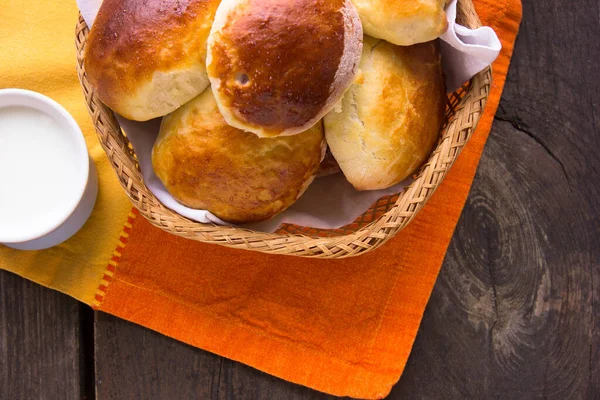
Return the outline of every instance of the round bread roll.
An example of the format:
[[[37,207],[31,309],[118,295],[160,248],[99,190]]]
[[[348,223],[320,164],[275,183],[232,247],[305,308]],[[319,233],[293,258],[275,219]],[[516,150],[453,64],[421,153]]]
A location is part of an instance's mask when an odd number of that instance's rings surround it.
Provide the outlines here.
[[[152,160],[155,173],[172,196],[182,204],[191,208],[208,210],[221,219],[233,223],[255,222],[267,219],[285,210],[301,196],[315,177],[326,147],[321,123],[296,136],[262,139],[251,133],[242,131],[228,125],[218,110],[213,94],[208,89],[204,93],[165,118],[162,122],[159,135],[153,149]]]
[[[444,9],[447,0],[352,0],[357,9],[362,22],[365,34],[388,41],[393,44],[407,46],[434,40],[447,30],[447,21]]]
[[[218,8],[208,42],[207,69],[213,92],[222,115],[230,125],[256,134],[261,137],[268,137],[297,134],[316,124],[339,100],[351,83],[356,72],[362,49],[362,27],[356,10],[349,0],[224,0]]]
[[[445,89],[438,41],[430,42],[407,47],[396,46],[384,41],[365,37],[363,54],[358,78],[343,98],[340,107],[325,116],[324,121],[326,138],[330,149],[347,179],[357,190],[374,190],[388,188],[408,177],[427,159],[435,143],[443,123],[446,102]]]
[[[104,0],[89,35],[83,64],[89,81],[96,90],[97,95],[106,105],[119,114],[129,119],[143,121],[166,115],[200,94],[208,87],[209,81],[206,72],[206,41],[220,0]]]

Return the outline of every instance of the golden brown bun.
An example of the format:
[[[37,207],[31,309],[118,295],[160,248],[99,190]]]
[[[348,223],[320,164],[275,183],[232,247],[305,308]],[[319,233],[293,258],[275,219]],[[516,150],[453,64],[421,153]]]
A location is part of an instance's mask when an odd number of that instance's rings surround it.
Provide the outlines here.
[[[218,4],[221,0],[104,0],[89,36],[84,61],[88,79],[101,100],[112,109],[126,118],[142,121],[166,115],[203,92],[209,85],[205,64],[206,54],[206,42]]]
[[[406,46],[434,40],[447,30],[447,21],[444,9],[447,0],[352,0],[357,9],[363,25],[364,33],[376,38],[384,39],[393,44]]]
[[[356,72],[362,50],[362,29],[359,17],[350,0],[224,0],[218,8],[208,42],[207,70],[218,106],[227,122],[231,125],[264,137],[295,134],[304,131],[316,123],[333,107],[350,85]]]
[[[254,222],[267,219],[283,211],[295,202],[307,188],[315,176],[325,151],[324,137],[321,122],[303,133],[294,136],[262,139],[251,133],[242,131],[227,125],[219,111],[211,91],[207,89],[204,93],[165,118],[162,123],[159,136],[154,146],[152,159],[154,171],[171,195],[179,202],[191,208],[208,210],[223,220],[234,223]]]
[[[327,114],[324,119],[326,137],[330,149],[347,179],[357,190],[371,190],[387,188],[403,180],[416,171],[429,155],[443,125],[446,97],[438,41],[406,47],[397,46],[365,36],[363,54],[360,66],[361,71],[354,85],[348,90],[341,103],[341,107]]]

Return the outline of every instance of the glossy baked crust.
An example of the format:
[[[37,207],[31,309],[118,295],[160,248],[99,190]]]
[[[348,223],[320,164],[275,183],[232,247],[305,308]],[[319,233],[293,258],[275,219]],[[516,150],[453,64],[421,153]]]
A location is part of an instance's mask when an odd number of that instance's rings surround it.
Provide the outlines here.
[[[352,0],[357,9],[362,22],[365,34],[377,38],[383,39],[391,43],[404,46],[431,41],[439,37],[447,28],[447,21],[445,11],[446,0]]]
[[[207,70],[218,105],[229,125],[252,132],[262,137],[296,134],[317,123],[337,102],[351,83],[356,71],[362,48],[362,28],[356,10],[349,0],[224,0],[219,6],[208,42]]]
[[[387,188],[403,180],[415,172],[428,157],[437,139],[444,120],[446,97],[438,40],[407,47],[396,46],[382,40],[365,37],[363,54],[358,78],[343,98],[340,109],[336,109],[325,116],[324,123],[328,145],[348,181],[358,190],[373,190]]]
[[[166,115],[203,92],[209,85],[205,64],[206,54],[206,41],[220,0],[104,0],[88,38],[84,62],[88,79],[99,97],[110,108],[127,118],[142,121]]]
[[[228,125],[220,114],[211,91],[207,89],[203,94],[163,119],[159,136],[154,146],[152,160],[155,173],[176,200],[191,208],[208,210],[223,220],[234,223],[254,222],[267,219],[285,210],[296,201],[312,181],[316,174],[325,151],[324,137],[321,123],[298,135],[283,137],[262,139],[251,133],[242,131]]]

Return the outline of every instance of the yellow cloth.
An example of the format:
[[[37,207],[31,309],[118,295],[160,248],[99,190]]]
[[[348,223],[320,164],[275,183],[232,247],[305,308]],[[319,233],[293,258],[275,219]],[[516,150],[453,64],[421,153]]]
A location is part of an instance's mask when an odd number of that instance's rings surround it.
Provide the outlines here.
[[[22,88],[40,92],[56,100],[73,115],[84,132],[90,153],[95,162],[99,177],[99,193],[95,209],[89,221],[79,233],[65,243],[52,249],[35,252],[16,251],[0,245],[0,268],[14,272],[28,279],[68,294],[88,304],[92,304],[94,294],[115,248],[125,221],[131,209],[131,205],[120,186],[96,137],[77,78],[74,38],[74,32],[78,11],[75,0],[40,1],[36,0],[3,0],[0,4],[0,88]]]

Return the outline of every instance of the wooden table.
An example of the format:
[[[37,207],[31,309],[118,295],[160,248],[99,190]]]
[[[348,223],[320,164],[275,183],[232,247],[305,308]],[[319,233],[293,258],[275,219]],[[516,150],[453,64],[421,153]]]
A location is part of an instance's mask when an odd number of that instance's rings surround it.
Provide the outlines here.
[[[524,19],[501,105],[466,206],[455,233],[427,309],[406,371],[389,398],[456,399],[600,398],[600,44],[600,2],[596,0],[523,0]],[[91,310],[68,297],[43,288],[5,272],[0,272],[0,399],[231,399],[319,399],[327,396],[281,380],[236,363],[180,343],[143,328]]]

